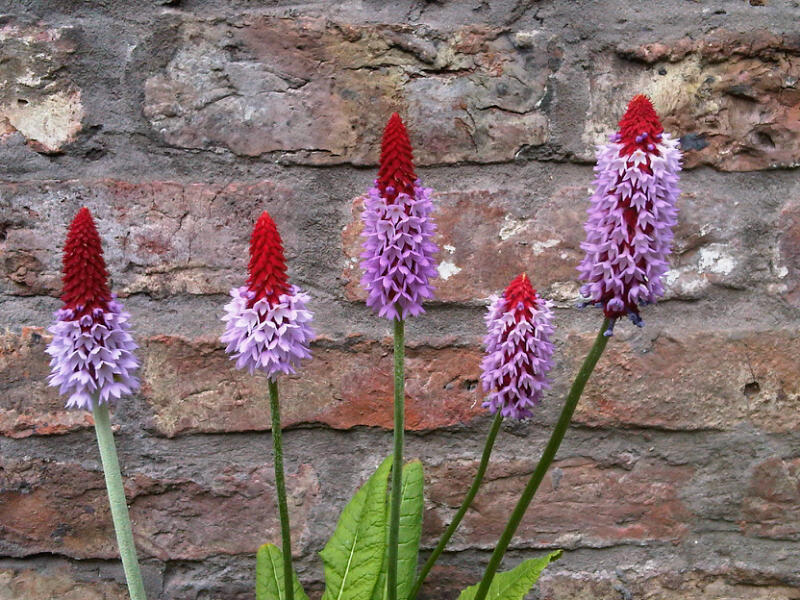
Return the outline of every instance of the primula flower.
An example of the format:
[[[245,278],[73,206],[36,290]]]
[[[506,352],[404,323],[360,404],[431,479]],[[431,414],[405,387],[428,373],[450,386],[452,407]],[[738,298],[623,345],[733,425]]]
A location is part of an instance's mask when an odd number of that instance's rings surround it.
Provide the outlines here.
[[[673,237],[672,228],[677,222],[678,173],[681,167],[681,155],[677,141],[665,132],[651,103],[647,96],[637,95],[630,101],[625,114],[619,123],[619,132],[610,136],[610,142],[598,147],[595,184],[585,228],[587,237],[580,247],[587,252],[578,269],[584,282],[580,293],[591,303],[602,307],[611,324],[605,334],[611,336],[615,319],[627,314],[635,325],[643,325],[638,306],[655,302],[664,292],[661,276],[668,270],[667,258]]]
[[[249,277],[246,285],[231,290],[232,299],[225,307],[226,330],[220,340],[227,344],[226,351],[236,363],[236,368],[241,369],[247,368],[251,374],[260,369],[273,380],[281,373],[294,373],[301,360],[310,357],[309,343],[315,335],[310,326],[313,314],[305,308],[310,297],[296,286],[289,284],[281,239],[274,222],[265,210],[256,223],[252,233],[250,245]]]
[[[499,409],[503,416],[520,419],[532,416],[531,408],[539,404],[543,390],[550,387],[546,375],[553,365],[552,359],[553,347],[550,337],[553,331],[551,304],[540,297],[524,273],[513,280],[501,296],[490,296],[490,306],[485,319],[488,331],[485,338],[486,354],[481,365],[483,390],[491,393],[483,405],[495,414]]]
[[[432,240],[436,228],[430,216],[432,210],[431,189],[423,187],[414,172],[411,146],[406,129],[398,114],[394,113],[388,121],[383,137],[378,178],[368,192],[362,217],[365,239],[361,265],[364,273],[361,283],[368,293],[367,305],[386,319],[403,319],[423,313],[422,301],[433,296],[433,289],[428,282],[438,274],[433,256],[438,250]]]
[[[128,320],[130,316],[109,289],[107,282],[108,275],[102,254],[101,241],[89,210],[85,207],[80,209],[69,227],[63,255],[63,307],[54,314],[56,320],[48,330],[54,335],[46,351],[51,357],[50,385],[59,386],[60,394],[70,394],[65,405],[69,408],[93,410],[93,402],[106,403],[138,389],[138,381],[133,375],[139,364],[132,351],[137,347],[130,334]]]

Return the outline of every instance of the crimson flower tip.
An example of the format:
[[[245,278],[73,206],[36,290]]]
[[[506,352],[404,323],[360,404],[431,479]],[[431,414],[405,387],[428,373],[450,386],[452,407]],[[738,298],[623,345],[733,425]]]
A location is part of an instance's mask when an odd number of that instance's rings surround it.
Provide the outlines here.
[[[48,378],[49,385],[58,386],[60,394],[68,394],[66,407],[93,410],[95,402],[107,403],[132,393],[140,385],[133,374],[140,365],[133,352],[137,347],[130,334],[129,315],[119,300],[110,292],[107,282],[108,275],[103,258],[100,238],[89,210],[84,206],[78,211],[69,228],[63,254],[63,307],[54,314],[55,320],[49,329],[53,337],[46,350],[51,357],[51,373]]]
[[[296,286],[289,284],[282,242],[276,226],[269,214],[265,210],[256,223],[251,236],[248,285],[232,289],[230,293],[232,299],[225,307],[225,315],[222,320],[227,324],[221,339],[238,369],[247,369],[252,375],[256,370],[261,371],[274,380],[279,373],[294,374],[302,360],[311,357],[310,343],[315,335],[310,325],[314,315],[306,308],[311,297]]]

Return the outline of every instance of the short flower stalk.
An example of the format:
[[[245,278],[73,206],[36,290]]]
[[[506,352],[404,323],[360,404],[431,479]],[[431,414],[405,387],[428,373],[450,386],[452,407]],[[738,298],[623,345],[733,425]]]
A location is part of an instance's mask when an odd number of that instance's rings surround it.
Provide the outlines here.
[[[226,351],[239,369],[247,369],[250,373],[261,372],[267,375],[271,417],[274,467],[281,532],[283,575],[287,600],[294,599],[291,536],[283,461],[282,430],[277,379],[278,374],[294,374],[301,361],[311,356],[309,345],[315,334],[310,326],[313,314],[305,307],[310,298],[297,287],[289,285],[282,242],[276,226],[269,214],[264,211],[253,228],[250,245],[249,277],[246,285],[230,291],[232,299],[225,307],[226,330],[220,341],[227,344]]]
[[[362,283],[368,294],[367,303],[378,315],[393,321],[394,354],[394,424],[387,576],[388,599],[395,600],[397,595],[397,565],[404,438],[404,333],[405,319],[423,313],[423,301],[434,296],[430,282],[437,274],[434,258],[437,248],[432,239],[436,228],[430,216],[432,210],[431,189],[422,187],[414,171],[412,150],[406,128],[398,114],[394,113],[390,118],[383,134],[379,173],[374,185],[368,192],[362,217],[364,240],[361,266],[364,271]]]
[[[109,404],[136,390],[139,384],[134,374],[140,364],[133,353],[137,347],[129,332],[129,315],[108,288],[108,274],[102,254],[101,240],[90,212],[86,207],[80,209],[70,226],[63,254],[63,306],[55,315],[55,321],[50,328],[53,338],[46,351],[51,355],[49,385],[58,386],[61,394],[68,394],[66,407],[92,411],[114,528],[131,600],[145,600],[146,596],[137,556],[119,462],[110,421]]]

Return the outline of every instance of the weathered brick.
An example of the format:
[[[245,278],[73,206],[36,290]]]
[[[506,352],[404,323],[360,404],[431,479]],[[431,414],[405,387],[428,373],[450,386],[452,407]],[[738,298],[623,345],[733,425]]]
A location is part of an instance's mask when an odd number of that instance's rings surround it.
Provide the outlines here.
[[[218,554],[251,554],[264,542],[279,542],[280,532],[275,501],[272,467],[245,468],[231,465],[215,475],[210,484],[176,477],[157,479],[137,473],[127,475],[126,490],[136,543],[141,554],[163,560],[198,560]],[[55,553],[77,558],[113,558],[118,556],[102,473],[84,468],[77,463],[3,459],[0,466],[0,553],[9,556],[27,556],[39,553]],[[318,492],[317,475],[310,465],[302,465],[297,473],[287,473],[287,490],[289,495],[294,547],[299,553],[304,547],[309,525],[308,519]]]
[[[57,389],[48,386],[46,378],[49,373],[49,355],[45,354],[46,344],[43,330],[26,328],[19,334],[0,334],[0,435],[15,438],[21,438],[33,435],[60,434],[94,425],[91,414],[85,411],[65,410],[63,400],[59,398]]]
[[[625,102],[636,93],[646,93],[652,98],[667,131],[682,137],[686,167],[707,164],[726,171],[747,171],[767,168],[796,166],[800,158],[800,128],[798,118],[800,95],[796,83],[800,75],[800,47],[796,37],[763,30],[742,32],[717,30],[705,36],[659,41],[642,46],[619,44],[616,56],[599,55],[589,78],[592,101],[584,135],[586,141],[601,142],[623,110]]]
[[[528,273],[537,288],[548,298],[576,303],[580,296],[577,267],[584,255],[579,245],[585,238],[583,227],[591,186],[588,171],[585,185],[557,186],[546,201],[524,211],[521,205],[530,201],[531,191],[512,186],[497,189],[437,190],[434,196],[434,218],[439,229],[435,240],[439,246],[439,278],[434,281],[436,300],[448,302],[464,302],[486,297],[505,288],[510,280],[523,271]],[[785,273],[775,267],[768,239],[763,234],[773,216],[767,212],[754,214],[728,193],[690,183],[679,199],[679,221],[675,230],[674,253],[671,257],[673,268],[665,274],[666,299],[694,300],[707,296],[713,286],[740,288],[758,285],[781,285]],[[360,266],[363,196],[352,202],[352,218],[341,235],[346,260],[343,275],[346,296],[352,300],[365,300],[366,294],[359,283],[362,273]]]
[[[166,69],[151,76],[145,84],[144,113],[167,143],[184,148],[223,147],[246,157],[281,151],[282,160],[315,164],[376,162],[380,135],[389,113],[399,109],[408,119],[419,164],[464,161],[494,162],[512,159],[521,147],[542,145],[548,138],[548,120],[540,106],[547,93],[547,80],[560,63],[562,51],[551,35],[532,36],[528,44],[515,46],[512,34],[504,29],[478,25],[447,32],[432,28],[395,24],[362,26],[309,17],[296,19],[245,15],[233,22],[209,22],[185,18],[174,34],[180,42]]]
[[[22,568],[16,569],[0,568],[0,600],[126,600],[130,597],[124,585],[105,581],[83,581],[76,579],[74,571],[65,565],[63,566],[42,568]]]
[[[646,460],[637,461],[630,469],[600,464],[589,459],[575,458],[556,462],[545,477],[534,500],[518,528],[514,544],[518,547],[598,547],[635,542],[680,540],[691,530],[693,517],[680,498],[681,488],[692,476],[692,467],[674,466]],[[475,546],[493,547],[535,466],[535,460],[497,461],[490,466],[481,489],[453,540],[453,547]],[[450,461],[427,468],[426,497],[428,501],[425,536],[427,543],[434,543],[460,503],[477,467],[477,461]]]
[[[800,458],[784,459],[773,457],[761,463],[753,469],[742,505],[742,529],[747,535],[788,540],[800,540]]]
[[[158,297],[179,293],[200,294],[227,293],[233,285],[240,285],[246,274],[249,238],[253,222],[263,210],[269,210],[281,228],[289,256],[302,248],[299,242],[304,216],[291,208],[291,190],[268,181],[244,184],[185,184],[170,182],[132,183],[114,180],[79,182],[36,182],[3,185],[1,204],[6,234],[0,291],[21,295],[60,294],[61,249],[69,222],[81,206],[88,206],[95,216],[115,290],[122,295],[145,293]]]
[[[800,388],[800,343],[796,334],[786,330],[755,332],[719,331],[701,332],[680,330],[676,332],[670,328],[662,332],[647,345],[642,346],[634,339],[628,341],[614,337],[588,383],[575,414],[575,422],[591,426],[644,426],[675,430],[728,429],[747,423],[766,431],[777,432],[797,431],[800,426],[800,415],[795,409]],[[591,337],[585,336],[579,341],[573,338],[567,346],[576,366],[591,344]]]
[[[74,140],[80,130],[84,113],[81,97],[81,91],[66,72],[65,67],[73,57],[77,47],[75,31],[69,27],[49,27],[42,25],[24,25],[5,22],[0,28],[0,78],[4,83],[0,92],[0,140],[18,132],[35,151],[46,153],[57,153],[67,143]]]
[[[544,600],[615,600],[622,598],[633,598],[644,600],[706,600],[712,598],[731,600],[800,600],[800,590],[794,586],[771,582],[765,583],[756,580],[738,581],[726,574],[713,573],[684,569],[668,572],[653,566],[644,569],[639,567],[628,569],[568,572],[562,569],[562,565],[556,563],[544,571],[537,585],[539,599]]]
[[[144,348],[143,395],[153,409],[156,430],[170,436],[183,433],[263,430],[270,429],[269,406],[265,380],[236,370],[218,342],[188,341],[180,338],[156,337],[147,341]],[[313,357],[298,374],[281,380],[282,423],[289,426],[301,423],[321,423],[340,430],[362,425],[391,428],[393,420],[392,354],[388,344],[355,341],[346,348],[313,347]],[[443,349],[409,348],[407,352],[406,427],[410,430],[425,430],[464,422],[484,412],[480,405],[481,395],[476,389],[479,370],[480,353],[474,349],[447,348]]]

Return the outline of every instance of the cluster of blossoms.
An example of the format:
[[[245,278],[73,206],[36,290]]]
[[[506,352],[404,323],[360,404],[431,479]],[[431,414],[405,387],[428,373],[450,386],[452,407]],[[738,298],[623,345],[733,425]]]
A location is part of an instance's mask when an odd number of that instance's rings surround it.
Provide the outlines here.
[[[666,272],[676,215],[677,183],[681,157],[676,141],[666,134],[649,100],[640,94],[632,99],[615,135],[598,150],[595,185],[586,226],[585,257],[580,265],[581,293],[592,303],[602,307],[611,324],[606,334],[611,335],[614,321],[625,314],[640,326],[639,306],[653,302],[663,294],[662,275]],[[68,395],[67,406],[91,409],[94,402],[108,402],[137,389],[135,344],[129,332],[128,313],[110,292],[98,234],[88,209],[82,208],[71,224],[64,251],[63,306],[50,330],[54,336],[46,351],[52,356],[50,382]],[[396,113],[391,116],[383,135],[379,175],[367,195],[363,216],[362,286],[368,291],[367,304],[383,318],[402,319],[425,312],[421,303],[434,295],[430,282],[437,275],[430,189],[422,187],[414,171],[411,146],[405,126]],[[301,360],[310,356],[312,314],[307,310],[308,295],[289,283],[281,239],[272,218],[264,211],[253,229],[250,247],[249,277],[245,285],[231,290],[232,300],[225,306],[225,332],[221,338],[238,368],[265,372],[272,380],[280,373],[294,373]],[[483,406],[513,418],[528,418],[547,386],[546,374],[552,365],[551,305],[537,294],[526,275],[520,276],[499,296],[492,297],[487,318],[486,355],[482,364],[481,383],[490,396]]]
[[[232,299],[225,307],[226,328],[221,340],[239,369],[247,368],[252,375],[258,369],[274,380],[278,373],[294,373],[301,360],[310,357],[309,344],[315,335],[310,326],[313,314],[305,307],[310,297],[296,286],[289,284],[281,239],[274,222],[265,210],[254,225],[250,245],[249,277],[245,285],[231,290]]]
[[[404,319],[424,313],[422,302],[434,295],[429,281],[438,275],[433,255],[438,251],[432,240],[436,227],[429,215],[432,211],[431,189],[423,187],[414,172],[411,146],[406,129],[398,114],[394,113],[388,121],[383,137],[379,173],[374,185],[368,192],[362,217],[364,241],[361,266],[365,272],[361,283],[368,292],[367,303],[379,316],[389,319]]]
[[[531,408],[539,404],[543,390],[550,387],[545,375],[553,366],[552,356],[554,348],[550,338],[553,331],[551,304],[539,296],[526,275],[522,274],[513,280],[501,296],[491,296],[489,309],[485,318],[488,332],[485,338],[486,354],[481,365],[481,379],[484,391],[489,392],[489,397],[483,405],[493,413],[500,411],[503,416],[521,420],[532,416]]]
[[[63,256],[63,307],[55,313],[55,320],[49,330],[54,336],[46,351],[51,357],[50,385],[58,386],[61,394],[68,394],[66,406],[92,411],[95,402],[106,403],[131,393],[138,387],[138,381],[133,374],[140,365],[132,351],[137,347],[129,332],[129,315],[110,291],[107,283],[108,275],[102,253],[101,241],[89,210],[85,207],[80,209],[69,228]]]
[[[677,141],[666,134],[649,99],[641,94],[631,100],[619,125],[619,132],[610,136],[610,142],[598,148],[595,185],[585,227],[587,237],[581,246],[586,255],[579,267],[581,279],[586,282],[580,290],[588,302],[602,307],[611,324],[606,334],[611,336],[614,320],[626,314],[637,325],[642,325],[638,306],[654,302],[664,292],[661,278],[668,268],[667,261],[677,217],[676,201],[679,193],[677,185],[681,156]]]

